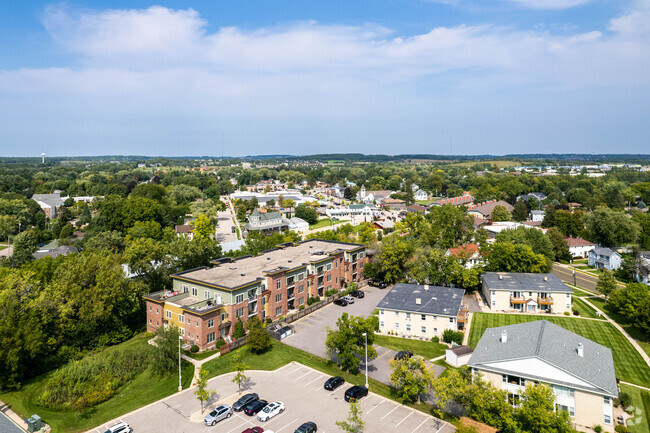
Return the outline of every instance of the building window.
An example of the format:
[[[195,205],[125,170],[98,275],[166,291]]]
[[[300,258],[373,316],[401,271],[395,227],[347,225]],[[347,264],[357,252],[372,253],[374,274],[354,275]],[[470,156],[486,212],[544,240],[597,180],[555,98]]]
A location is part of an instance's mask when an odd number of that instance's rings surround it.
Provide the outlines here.
[[[299,306],[304,304],[304,298],[299,298],[298,300],[298,304]]]
[[[282,294],[277,294],[275,298],[276,303],[277,302],[281,302],[282,300]]]
[[[280,306],[281,307],[277,307],[276,310],[276,315],[278,316],[282,314],[282,307]]]
[[[151,324],[152,323],[152,319],[149,319],[149,323]]]
[[[507,377],[508,377],[506,374],[502,374],[502,381],[503,383],[507,383],[507,379],[508,381]]]
[[[221,313],[221,322],[223,323],[225,319],[225,313]]]
[[[607,424],[611,424],[611,419],[610,415],[604,415],[604,423]]]
[[[317,268],[317,273],[320,274],[323,272],[323,267],[321,266]]]
[[[421,320],[426,320],[426,315],[424,314],[421,315]]]
[[[327,276],[327,282],[331,282],[332,278],[332,275],[331,274]]]
[[[300,273],[299,275],[298,273],[298,281],[302,281],[304,278],[304,273]]]
[[[209,319],[208,322],[208,328],[210,328],[214,326],[214,319]]]
[[[236,310],[236,317],[238,317],[238,318],[243,316],[244,314],[244,308],[240,308]]]
[[[184,292],[185,294],[188,290],[188,286],[184,284],[185,285],[182,285],[183,294]]]
[[[277,280],[276,285],[276,289],[281,289],[281,280]]]
[[[379,315],[383,315],[384,314],[384,310],[379,310]]]
[[[438,333],[438,329],[436,328],[434,328],[433,332],[436,333]]]
[[[338,261],[335,261],[334,264],[335,264],[335,268],[338,268]]]
[[[166,311],[166,315],[167,319],[171,319],[172,318],[172,314],[171,311]]]
[[[494,299],[492,299],[491,304],[492,306],[496,306],[496,300]]]
[[[184,323],[185,319],[184,321],[184,314],[183,316],[182,314],[178,316],[178,320],[180,323]]]
[[[411,331],[411,327],[410,324],[407,324],[406,327],[406,331]]]
[[[398,329],[399,327],[399,323],[395,322],[395,328]]]
[[[569,397],[573,398],[574,396],[574,389],[562,386],[556,385],[551,385],[551,387],[556,396]]]
[[[185,335],[185,329],[183,328],[179,328],[180,335],[183,336]]]
[[[192,287],[192,295],[194,296],[198,296],[198,289],[196,287]]]
[[[159,310],[157,307],[156,312],[156,314],[159,314]]]
[[[406,319],[410,319],[411,317],[411,313],[407,312],[406,315]]]
[[[207,334],[207,343],[210,343],[215,341],[215,333],[213,332]]]
[[[152,311],[152,307],[150,305],[149,307],[149,311]]]
[[[303,293],[304,291],[304,284],[303,286],[302,284],[298,286],[298,293]]]
[[[606,405],[611,405],[611,398],[609,396],[604,396],[603,398],[605,406]]]
[[[328,265],[327,263],[326,270],[329,271],[332,269],[332,266],[330,262]]]
[[[399,316],[399,312],[397,311],[395,311],[395,316],[398,317]]]
[[[204,298],[206,299],[210,299],[210,292],[207,290],[205,290],[204,293]]]
[[[422,326],[421,329],[421,331],[424,335],[426,332],[426,326]]]
[[[236,304],[240,303],[244,301],[244,294],[237,294],[235,300],[235,304]]]
[[[449,317],[449,322],[452,323],[454,323],[454,319],[452,316],[450,319]]]

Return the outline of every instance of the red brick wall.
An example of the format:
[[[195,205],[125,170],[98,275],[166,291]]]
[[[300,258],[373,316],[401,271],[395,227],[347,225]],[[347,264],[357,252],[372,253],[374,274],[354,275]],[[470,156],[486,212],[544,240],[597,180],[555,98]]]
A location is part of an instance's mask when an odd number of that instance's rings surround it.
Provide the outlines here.
[[[213,348],[217,341],[221,339],[220,334],[219,327],[221,324],[221,310],[217,310],[201,316],[192,314],[186,311],[185,314],[186,319],[185,330],[185,340],[189,343],[192,339],[196,345],[202,350]],[[215,333],[215,340],[207,344],[207,335],[213,332]],[[213,326],[209,328],[209,320],[213,320]]]
[[[159,327],[163,325],[164,313],[164,308],[163,304],[159,304],[150,300],[146,300],[146,311],[147,317],[146,322],[147,328],[147,332],[154,332]]]

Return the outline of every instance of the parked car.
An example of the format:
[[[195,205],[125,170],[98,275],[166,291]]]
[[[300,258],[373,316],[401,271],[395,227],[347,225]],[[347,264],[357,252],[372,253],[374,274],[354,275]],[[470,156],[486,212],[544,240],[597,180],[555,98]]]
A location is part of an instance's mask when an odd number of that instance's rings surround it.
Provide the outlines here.
[[[349,388],[345,393],[344,398],[346,402],[350,402],[352,400],[358,400],[368,394],[368,389],[364,386],[356,385]]]
[[[236,230],[235,226],[231,226],[231,232],[234,233],[236,232]]]
[[[262,410],[268,403],[266,400],[255,400],[245,406],[244,411],[245,415],[252,416],[256,414]]]
[[[334,304],[337,305],[345,307],[349,303],[342,298],[341,298],[333,301]]]
[[[363,291],[359,290],[355,290],[355,291],[350,292],[351,297],[352,296],[360,299],[365,297],[365,293]]]
[[[258,415],[257,418],[260,421],[267,421],[271,418],[283,412],[285,408],[284,404],[280,401],[278,401],[267,404]]]
[[[218,422],[222,420],[230,417],[233,413],[232,409],[227,405],[224,404],[217,407],[213,410],[207,415],[205,416],[204,421],[205,425],[214,426]]]
[[[250,393],[243,396],[233,404],[232,409],[237,412],[238,412],[244,409],[244,407],[250,403],[259,399],[259,396],[255,393]]]
[[[336,376],[337,377],[332,377],[327,380],[324,385],[325,390],[333,390],[337,388],[345,382],[346,381],[342,378],[344,377]]]
[[[261,427],[258,426],[254,427],[245,429],[242,433],[261,433],[265,432],[265,430]],[[267,433],[272,433],[274,432],[266,431]]]
[[[414,354],[410,351],[399,351],[394,357],[395,360],[401,360],[411,358],[413,355]]]
[[[349,304],[353,304],[355,301],[353,297],[351,296],[345,296],[340,299],[346,300],[345,301]]]
[[[368,284],[375,287],[380,287],[378,288],[383,289],[387,287],[387,284],[381,280],[379,279],[372,279],[370,280],[369,280]]]
[[[133,433],[133,431],[130,426],[126,423],[124,422],[120,422],[108,428],[105,432],[106,433]]]
[[[311,422],[308,422],[304,423],[295,430],[294,433],[313,433],[317,432],[317,425],[313,422],[309,421]]]

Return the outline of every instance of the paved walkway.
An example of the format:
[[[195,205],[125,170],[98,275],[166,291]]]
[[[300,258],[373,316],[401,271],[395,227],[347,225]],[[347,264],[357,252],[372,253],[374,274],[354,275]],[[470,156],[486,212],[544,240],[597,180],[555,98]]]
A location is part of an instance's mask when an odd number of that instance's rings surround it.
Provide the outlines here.
[[[635,384],[623,381],[620,381],[620,383],[634,387],[642,389],[646,391],[650,392],[650,388],[645,387]]]
[[[638,344],[619,324],[607,316],[604,312],[599,309],[586,298],[580,298],[595,310],[600,313],[602,317],[603,317],[623,334],[633,346],[637,350],[644,360],[650,368],[650,357]]]
[[[196,386],[199,376],[199,371],[202,365],[207,362],[217,358],[220,356],[220,352],[216,352],[216,353],[206,358],[201,360],[197,360],[188,356],[184,354],[181,355],[182,359],[183,359],[191,363],[195,366],[194,373],[193,381],[192,382],[192,386]]]

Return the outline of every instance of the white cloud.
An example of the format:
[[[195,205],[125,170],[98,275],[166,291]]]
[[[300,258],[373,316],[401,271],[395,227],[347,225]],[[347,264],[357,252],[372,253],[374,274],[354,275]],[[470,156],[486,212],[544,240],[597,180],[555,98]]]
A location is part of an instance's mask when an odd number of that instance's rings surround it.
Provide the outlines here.
[[[585,4],[590,2],[593,0],[507,0],[521,5],[525,7],[536,9],[566,9]]]

